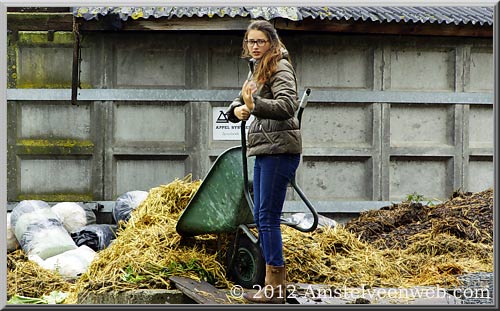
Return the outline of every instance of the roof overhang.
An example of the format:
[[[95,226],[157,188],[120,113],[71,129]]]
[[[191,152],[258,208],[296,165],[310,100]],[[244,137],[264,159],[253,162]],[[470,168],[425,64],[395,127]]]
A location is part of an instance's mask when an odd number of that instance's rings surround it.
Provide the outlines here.
[[[396,17],[398,10],[388,11],[378,7],[375,11],[370,11],[365,8],[336,10],[332,8],[289,8],[285,10],[259,8],[254,10],[247,8],[237,8],[233,11],[219,9],[212,11],[203,10],[199,7],[194,7],[191,11],[178,9],[166,10],[153,9],[140,11],[141,8],[106,8],[102,7],[89,12],[89,8],[70,8],[65,12],[7,12],[7,26],[9,31],[73,31],[74,23],[78,23],[78,31],[244,31],[251,19],[259,18],[271,20],[277,29],[290,31],[399,35],[456,36],[485,37],[493,37],[493,8],[486,7],[472,8],[448,8],[437,17],[431,14],[439,11],[439,8],[421,8],[415,12],[415,8],[403,8],[408,13],[413,11],[413,15]],[[445,12],[456,12],[446,20]]]

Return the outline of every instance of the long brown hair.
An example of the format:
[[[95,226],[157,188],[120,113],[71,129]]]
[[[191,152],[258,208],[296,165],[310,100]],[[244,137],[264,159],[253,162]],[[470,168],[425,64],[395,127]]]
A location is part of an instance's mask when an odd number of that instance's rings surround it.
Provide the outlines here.
[[[269,49],[262,57],[254,69],[254,77],[257,83],[264,84],[276,70],[277,64],[282,58],[282,49],[286,49],[285,45],[281,41],[276,30],[271,23],[265,20],[255,20],[247,28],[243,42],[243,48],[242,57],[245,58],[251,57],[248,47],[245,41],[250,30],[257,30],[263,32],[267,37],[271,45]],[[290,61],[289,57],[287,61]]]

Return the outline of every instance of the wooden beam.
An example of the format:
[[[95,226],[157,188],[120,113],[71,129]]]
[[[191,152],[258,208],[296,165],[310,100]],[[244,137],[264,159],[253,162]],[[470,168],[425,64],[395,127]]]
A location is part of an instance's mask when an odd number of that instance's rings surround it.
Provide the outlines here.
[[[293,22],[283,19],[277,19],[274,26],[279,29],[294,31],[324,32],[347,33],[377,34],[392,35],[412,35],[431,36],[486,37],[493,37],[493,27],[488,25],[470,25],[440,24],[402,23],[389,22],[391,23],[344,21],[316,20],[308,19],[297,22]]]
[[[71,8],[69,7],[7,7],[7,12],[32,12],[36,13],[43,12],[71,12]]]
[[[72,75],[72,88],[71,101],[72,105],[76,105],[77,101],[78,89],[80,85],[80,52],[81,54],[80,45],[80,38],[79,25],[73,16],[73,33],[74,37],[73,52]]]
[[[245,31],[251,19],[243,17],[236,17],[232,18],[226,17],[211,17],[206,16],[204,17],[193,17],[173,18],[169,19],[167,18],[149,19],[127,20],[123,26],[123,30],[152,30],[169,31],[186,30],[211,31],[240,30]]]
[[[71,12],[65,13],[25,13],[11,12],[7,14],[7,29],[13,31],[45,31],[49,30],[60,31],[72,31],[73,27],[73,17]]]
[[[190,278],[183,277],[177,276],[172,276],[168,279],[175,283],[176,288],[183,292],[187,296],[195,301],[200,304],[232,304],[236,303],[236,301],[229,299],[227,295],[223,291],[218,289],[212,285],[207,282],[203,281],[197,281]]]

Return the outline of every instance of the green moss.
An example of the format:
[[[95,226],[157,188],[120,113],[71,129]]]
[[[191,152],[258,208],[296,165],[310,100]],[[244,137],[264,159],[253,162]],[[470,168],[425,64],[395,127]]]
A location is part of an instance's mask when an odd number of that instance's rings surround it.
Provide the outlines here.
[[[54,32],[54,36],[52,41],[48,40],[48,31],[20,31],[18,38],[18,45],[43,45],[48,44],[52,45],[71,44],[72,46],[74,39],[73,32]]]
[[[51,154],[56,155],[79,154],[88,154],[93,152],[94,144],[92,141],[86,140],[57,139],[51,140],[45,139],[39,140],[35,140],[26,139],[17,141],[18,154]]]
[[[16,87],[17,77],[17,46],[16,42],[12,39],[12,34],[8,35],[9,40],[9,44],[7,48],[7,62],[8,60],[7,69],[8,74],[7,77],[7,87],[10,88],[14,88]]]
[[[54,140],[50,140],[46,139],[38,140],[23,139],[18,141],[18,145],[30,146],[47,147],[55,147],[53,146],[62,147],[67,147],[69,148],[77,146],[82,147],[93,147],[94,145],[92,141],[86,140],[59,139]]]
[[[18,81],[16,88],[20,89],[23,88],[30,89],[34,88],[51,89],[71,89],[72,85],[71,81],[59,83],[51,83],[47,81],[31,81],[25,82],[21,81],[21,82]],[[80,89],[91,89],[93,88],[91,84],[85,83],[80,83]]]
[[[91,201],[94,199],[92,194],[68,193],[60,193],[56,194],[19,194],[17,200],[21,201],[24,200],[40,200],[48,202],[70,202]]]

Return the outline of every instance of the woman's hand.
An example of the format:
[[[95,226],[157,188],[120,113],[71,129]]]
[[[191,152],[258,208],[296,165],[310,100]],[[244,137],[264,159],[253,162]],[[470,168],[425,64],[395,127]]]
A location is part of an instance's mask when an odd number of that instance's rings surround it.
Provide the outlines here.
[[[248,109],[246,105],[242,105],[235,108],[234,111],[235,116],[240,120],[245,120],[245,121],[249,118],[250,114],[250,110]]]
[[[242,97],[246,106],[250,112],[254,109],[254,104],[252,95],[257,89],[256,83],[254,81],[250,80],[246,80],[242,88]]]

